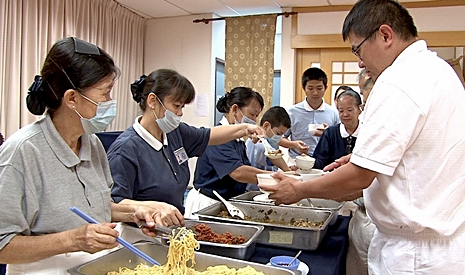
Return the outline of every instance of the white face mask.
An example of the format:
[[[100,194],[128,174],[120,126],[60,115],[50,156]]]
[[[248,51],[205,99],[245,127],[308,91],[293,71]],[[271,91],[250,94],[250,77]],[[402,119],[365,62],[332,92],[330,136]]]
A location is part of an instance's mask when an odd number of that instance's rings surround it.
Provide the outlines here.
[[[181,121],[182,116],[179,116],[168,110],[166,108],[157,96],[158,100],[165,110],[165,116],[162,118],[158,118],[154,110],[152,110],[153,113],[156,118],[156,121],[162,131],[167,134],[168,133],[176,129],[179,125]]]
[[[93,134],[104,131],[114,119],[116,116],[116,110],[117,104],[116,100],[112,100],[104,102],[97,103],[83,95],[79,93],[82,97],[89,101],[97,106],[96,115],[89,119],[82,117],[78,111],[74,110],[80,117],[81,123],[85,133],[88,134]]]

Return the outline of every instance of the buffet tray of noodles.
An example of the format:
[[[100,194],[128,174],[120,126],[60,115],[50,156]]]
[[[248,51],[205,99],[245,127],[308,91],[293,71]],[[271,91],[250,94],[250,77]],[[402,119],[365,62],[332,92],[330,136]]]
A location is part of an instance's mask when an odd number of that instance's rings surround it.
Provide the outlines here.
[[[199,251],[207,253],[239,259],[249,259],[255,250],[256,241],[261,232],[263,231],[264,227],[260,225],[250,225],[233,223],[229,223],[209,221],[185,220],[185,227],[191,229],[196,234],[195,237],[198,240],[200,247]],[[161,237],[162,243],[167,245],[170,240],[166,237]]]
[[[288,205],[280,205],[283,207],[290,207],[307,208],[317,210],[325,210],[329,211],[336,212],[331,221],[330,220],[330,225],[335,224],[337,220],[338,214],[340,209],[344,206],[345,202],[339,202],[332,200],[317,198],[311,198],[312,206],[306,198],[296,203]],[[257,196],[262,196],[265,194],[260,191],[250,191],[243,194],[234,197],[229,200],[233,201],[250,203],[261,204],[272,204],[275,202],[271,200],[256,200]]]
[[[222,203],[216,203],[194,213],[202,220],[225,222],[229,223],[234,222],[243,224],[260,225],[264,226],[264,229],[257,239],[257,243],[266,244],[272,246],[296,249],[311,250],[315,250],[318,246],[327,232],[328,226],[333,216],[337,214],[331,211],[310,209],[306,208],[286,207],[271,205],[231,201],[232,204],[242,210],[245,216],[244,220],[236,217],[232,218],[228,213]]]
[[[125,248],[121,248],[106,255],[89,262],[82,264],[68,270],[69,274],[74,275],[111,275],[115,274],[124,275],[142,275],[187,274],[191,275],[198,274],[210,275],[223,274],[250,275],[301,275],[300,271],[289,270],[241,260],[194,251],[195,257],[195,264],[194,268],[196,271],[192,272],[189,268],[186,273],[179,272],[179,267],[168,266],[167,254],[169,258],[169,247],[161,244],[147,243],[134,244],[139,249],[163,265],[167,267],[164,271],[155,271],[146,265],[144,260]],[[225,270],[236,268],[236,273],[225,273]],[[186,265],[191,267],[191,259]],[[139,270],[134,271],[135,267]]]

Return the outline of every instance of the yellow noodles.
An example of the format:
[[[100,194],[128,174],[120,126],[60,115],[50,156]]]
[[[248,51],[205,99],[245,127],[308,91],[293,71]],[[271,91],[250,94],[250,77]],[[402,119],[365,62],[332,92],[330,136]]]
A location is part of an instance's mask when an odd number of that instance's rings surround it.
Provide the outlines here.
[[[229,268],[225,265],[209,266],[206,271],[200,272],[193,269],[195,262],[195,257],[194,250],[199,250],[199,243],[195,238],[194,232],[185,228],[181,228],[178,233],[178,236],[172,237],[170,235],[170,243],[167,257],[168,259],[167,263],[161,266],[153,266],[151,267],[144,264],[138,264],[134,270],[125,267],[121,267],[118,272],[114,271],[108,272],[107,275],[216,275],[220,274],[229,275],[265,275],[261,272],[257,271],[253,268],[249,266],[237,269]],[[191,260],[191,267],[186,266],[189,260]],[[180,238],[179,236],[184,236]]]

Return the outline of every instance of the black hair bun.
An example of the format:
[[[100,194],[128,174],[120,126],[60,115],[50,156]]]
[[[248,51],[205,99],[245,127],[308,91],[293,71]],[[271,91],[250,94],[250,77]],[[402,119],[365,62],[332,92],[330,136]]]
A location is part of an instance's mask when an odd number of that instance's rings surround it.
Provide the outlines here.
[[[143,97],[143,91],[145,84],[147,75],[142,75],[139,79],[135,80],[135,82],[131,84],[131,92],[134,100],[139,104]]]
[[[46,107],[45,102],[43,97],[44,93],[44,91],[42,86],[43,80],[42,82],[42,78],[39,74],[34,77],[34,81],[28,90],[29,90],[26,100],[27,107],[30,112],[35,115],[42,115],[44,112]]]

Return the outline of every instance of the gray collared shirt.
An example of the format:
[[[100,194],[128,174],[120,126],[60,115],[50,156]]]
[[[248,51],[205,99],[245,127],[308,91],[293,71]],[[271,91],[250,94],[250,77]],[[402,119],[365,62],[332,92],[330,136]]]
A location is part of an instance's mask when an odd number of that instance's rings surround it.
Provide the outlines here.
[[[101,143],[95,135],[81,135],[81,149],[77,156],[59,134],[48,115],[14,133],[0,148],[0,196],[2,204],[0,208],[0,250],[16,235],[40,235],[64,231],[78,227],[86,222],[73,213],[69,209],[74,206],[79,208],[100,222],[111,222],[111,203],[110,190],[112,183],[112,179],[105,151]]]

